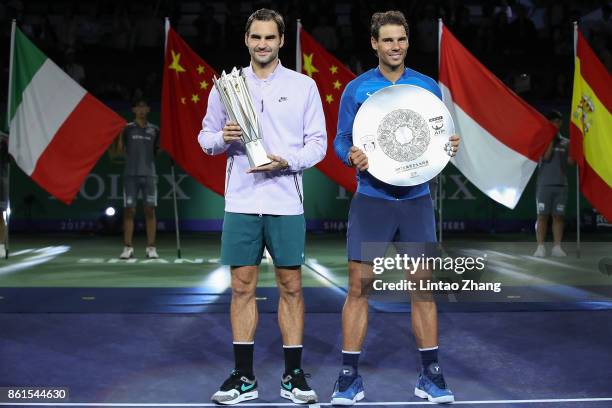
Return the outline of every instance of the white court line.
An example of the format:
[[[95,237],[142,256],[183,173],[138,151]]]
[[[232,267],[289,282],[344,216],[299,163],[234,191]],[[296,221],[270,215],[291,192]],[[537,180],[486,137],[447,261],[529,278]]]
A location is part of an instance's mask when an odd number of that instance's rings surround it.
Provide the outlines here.
[[[549,259],[527,255],[520,255],[521,258],[536,262],[554,266],[557,267],[567,269],[578,272],[581,271],[590,273],[598,271],[595,269],[591,269],[573,265]]]
[[[212,403],[12,403],[8,403],[2,402],[0,406],[89,406],[96,407],[100,406],[117,407],[219,407],[219,405]],[[603,398],[578,398],[556,399],[505,400],[487,400],[457,401],[449,405],[484,404],[523,404],[546,403],[581,402],[597,402],[612,401],[612,397],[607,397]],[[359,402],[354,405],[369,406],[390,406],[413,405],[440,405],[424,401],[414,402],[399,402]],[[289,406],[296,407],[295,403],[240,403],[240,406],[265,407]],[[309,407],[315,408],[321,406],[331,406],[331,403],[310,404]]]
[[[15,252],[11,252],[9,253],[9,257],[13,256],[17,256],[34,251],[34,249],[23,249],[25,250],[20,250]]]

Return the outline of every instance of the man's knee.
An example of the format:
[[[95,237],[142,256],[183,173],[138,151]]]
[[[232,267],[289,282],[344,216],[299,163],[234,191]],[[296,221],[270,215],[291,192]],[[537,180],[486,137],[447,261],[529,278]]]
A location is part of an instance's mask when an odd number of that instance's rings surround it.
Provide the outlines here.
[[[349,273],[348,296],[351,300],[362,300],[366,299],[373,289],[373,284],[374,278],[371,271],[371,266],[363,263],[351,262],[349,264]]]
[[[292,268],[291,270],[285,271],[278,273],[277,281],[279,290],[281,296],[286,297],[297,297],[301,295],[302,291],[301,276],[300,269]]]
[[[145,217],[150,218],[156,217],[155,216],[155,207],[151,206],[146,206],[145,205],[144,210]]]
[[[232,296],[237,297],[246,298],[255,296],[256,282],[256,274],[249,271],[232,271],[231,288],[232,286]]]
[[[131,219],[133,219],[135,215],[136,209],[133,207],[125,207],[124,210],[123,215],[124,213],[124,218]]]
[[[537,217],[537,221],[541,223],[546,222],[548,219],[550,215],[548,214],[539,214]]]

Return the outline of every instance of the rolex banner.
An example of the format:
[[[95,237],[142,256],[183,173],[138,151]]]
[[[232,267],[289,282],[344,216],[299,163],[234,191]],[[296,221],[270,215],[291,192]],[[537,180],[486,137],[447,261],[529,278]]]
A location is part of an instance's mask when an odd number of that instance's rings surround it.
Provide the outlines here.
[[[570,128],[571,146],[570,152],[580,169],[580,187],[582,192],[587,199],[608,221],[612,221],[612,161],[609,156],[612,151],[612,82],[611,77],[604,65],[600,62],[580,32],[576,31],[576,48],[573,92]]]
[[[208,96],[213,86],[213,77],[217,73],[189,47],[171,27],[167,27],[165,57],[163,75],[161,125],[161,147],[190,175],[203,185],[220,195],[224,194],[225,167],[226,155],[211,156],[204,153],[196,139],[201,128],[201,123],[207,108]]]

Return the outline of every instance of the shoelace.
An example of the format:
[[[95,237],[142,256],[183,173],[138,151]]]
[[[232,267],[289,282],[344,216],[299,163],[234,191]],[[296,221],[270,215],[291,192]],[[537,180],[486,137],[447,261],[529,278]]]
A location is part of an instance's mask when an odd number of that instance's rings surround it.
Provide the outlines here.
[[[357,376],[353,376],[341,375],[337,381],[339,391],[344,392],[351,384],[356,377]]]
[[[428,375],[428,377],[438,388],[442,389],[446,389],[447,387],[443,376],[441,375]]]
[[[309,373],[304,373],[303,370],[299,369],[300,370],[295,370],[291,373],[290,374],[292,380],[298,387],[299,388],[303,388],[302,386],[306,385],[307,386],[306,378],[311,378],[311,374]]]
[[[308,378],[312,377],[310,373],[306,373],[301,369],[295,369],[288,375],[291,375],[292,378],[296,378],[301,377]]]
[[[242,376],[240,372],[237,371],[239,370],[233,369],[231,373],[229,378],[225,380],[223,384],[222,383],[222,388],[226,388],[227,387]]]

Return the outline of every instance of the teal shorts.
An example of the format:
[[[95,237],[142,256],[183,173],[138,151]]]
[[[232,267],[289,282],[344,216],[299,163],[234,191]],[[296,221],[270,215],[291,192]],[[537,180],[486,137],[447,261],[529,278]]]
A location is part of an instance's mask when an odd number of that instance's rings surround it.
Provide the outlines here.
[[[305,220],[304,215],[262,215],[225,212],[222,231],[221,264],[235,266],[247,266],[260,264],[265,246],[268,250],[274,262],[274,266],[281,267],[298,266],[304,264],[305,230]]]

